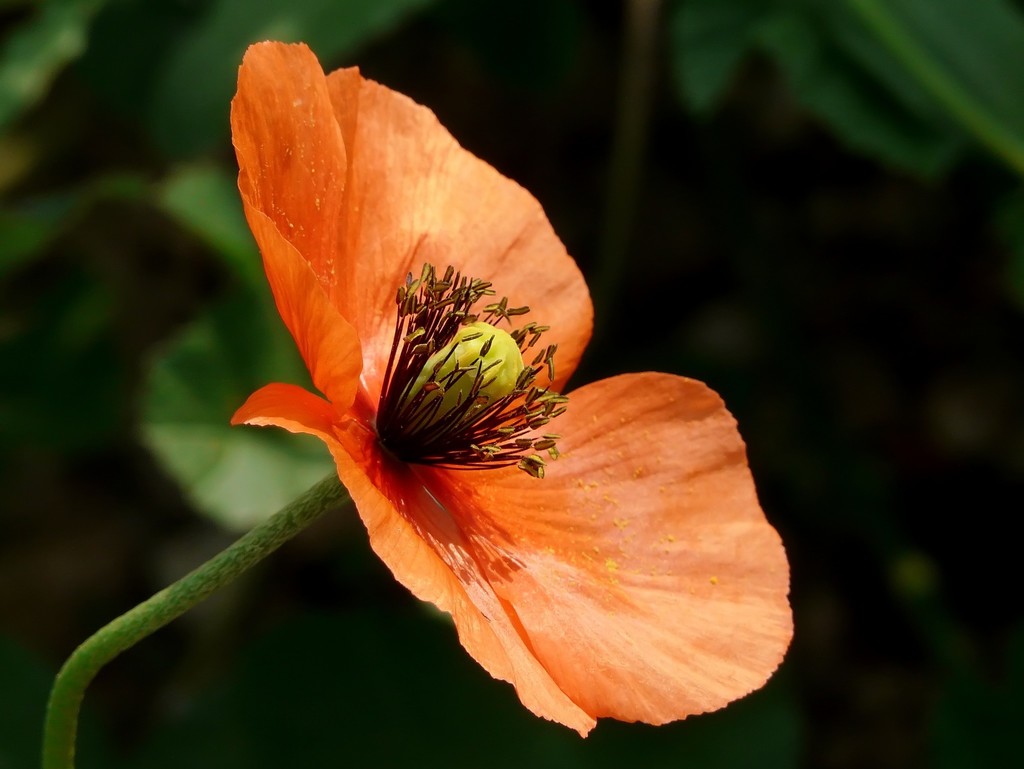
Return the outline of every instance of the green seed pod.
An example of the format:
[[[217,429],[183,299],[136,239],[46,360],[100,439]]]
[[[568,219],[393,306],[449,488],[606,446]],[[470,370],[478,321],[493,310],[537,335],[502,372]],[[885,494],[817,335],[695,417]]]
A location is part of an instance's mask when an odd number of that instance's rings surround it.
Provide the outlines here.
[[[501,398],[514,392],[524,364],[518,345],[508,332],[484,322],[474,322],[460,328],[450,343],[429,357],[409,392],[407,398],[414,398],[422,391],[426,391],[425,404],[440,398],[441,404],[434,413],[434,419],[444,416],[454,409],[463,409],[470,414]],[[471,406],[462,405],[472,401]]]

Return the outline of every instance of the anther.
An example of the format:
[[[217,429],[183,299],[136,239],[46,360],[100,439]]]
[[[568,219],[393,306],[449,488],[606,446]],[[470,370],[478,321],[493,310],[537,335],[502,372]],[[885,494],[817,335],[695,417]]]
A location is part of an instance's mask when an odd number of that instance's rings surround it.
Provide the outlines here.
[[[383,382],[377,417],[377,431],[382,445],[405,461],[457,468],[477,468],[515,465],[535,478],[544,477],[545,461],[532,451],[545,451],[555,459],[557,434],[530,435],[565,410],[566,398],[536,382],[542,371],[553,381],[555,345],[543,347],[529,366],[524,363],[523,352],[537,344],[547,327],[533,322],[505,331],[496,325],[529,312],[529,307],[509,307],[507,297],[486,304],[480,312],[474,307],[481,298],[496,294],[489,282],[462,276],[449,266],[440,279],[432,266],[426,264],[417,280],[410,274],[396,292],[397,323]]]

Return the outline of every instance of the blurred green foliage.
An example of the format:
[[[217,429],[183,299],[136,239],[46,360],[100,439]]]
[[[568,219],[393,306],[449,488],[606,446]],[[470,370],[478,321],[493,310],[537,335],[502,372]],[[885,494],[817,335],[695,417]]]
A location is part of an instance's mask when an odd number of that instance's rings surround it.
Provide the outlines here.
[[[664,3],[657,47],[666,88],[658,94],[646,214],[672,228],[638,227],[633,273],[618,289],[627,308],[588,364],[597,372],[656,366],[711,378],[734,404],[793,557],[798,636],[787,670],[764,691],[726,710],[662,729],[603,724],[587,742],[523,712],[509,688],[492,681],[463,655],[449,627],[415,612],[381,586],[390,575],[346,563],[314,566],[315,599],[267,598],[276,626],[252,642],[180,703],[152,703],[137,716],[114,682],[93,708],[105,723],[86,732],[81,766],[317,766],[372,755],[378,765],[793,767],[803,765],[855,766],[860,754],[841,738],[856,729],[831,712],[843,689],[884,698],[870,672],[846,669],[837,595],[861,598],[850,614],[878,622],[891,651],[859,625],[866,653],[929,667],[914,686],[937,694],[902,738],[878,747],[902,767],[907,752],[942,767],[1010,766],[1022,704],[1020,612],[956,587],[972,542],[1006,548],[995,490],[1024,475],[1020,346],[1024,280],[1024,5],[1014,0],[678,0]],[[352,63],[427,102],[476,151],[536,191],[586,271],[594,267],[601,196],[625,16],[619,4],[556,0],[501,4],[451,0],[66,0],[15,2],[0,4],[0,465],[0,549],[0,601],[36,618],[7,585],[55,584],[79,545],[48,529],[47,502],[64,502],[63,522],[101,508],[100,486],[152,505],[180,493],[188,523],[166,511],[121,522],[140,562],[116,583],[96,574],[96,605],[49,611],[51,663],[124,601],[139,600],[136,577],[157,588],[155,544],[185,527],[246,528],[332,468],[318,442],[269,430],[231,429],[227,420],[250,392],[271,380],[308,384],[308,376],[276,314],[236,191],[226,116],[245,45],[264,38],[307,41],[328,67]],[[0,642],[0,769],[32,767],[48,672],[14,644]],[[931,547],[917,591],[888,588],[886,571]],[[649,307],[658,335],[634,334],[635,311],[666,285],[679,286],[672,307]],[[346,604],[327,616],[281,619],[272,608],[305,601]],[[822,157],[836,169],[812,198],[794,190]],[[944,252],[945,225],[982,233],[962,251]],[[944,471],[970,478],[971,495],[945,500]],[[155,680],[166,658],[155,651],[134,662]],[[793,251],[828,229],[831,239],[808,259]],[[35,638],[12,614],[10,633]],[[733,129],[753,113],[759,122],[745,133]],[[832,595],[807,576],[826,572]],[[121,747],[112,759],[99,730]],[[46,550],[46,535],[66,549]]]
[[[929,176],[947,170],[965,145],[963,131],[967,131],[1018,171],[1024,172],[1024,107],[1019,96],[1024,86],[1024,19],[1007,0],[741,0],[692,0],[677,3],[672,25],[675,74],[682,93],[698,112],[706,113],[717,104],[744,55],[758,50],[776,60],[786,75],[796,98],[823,120],[854,149]]]
[[[240,290],[235,295],[218,303],[207,315],[191,324],[159,355],[150,373],[143,409],[143,434],[149,446],[183,484],[196,504],[226,527],[243,531],[279,509],[333,470],[333,463],[319,441],[275,430],[225,429],[232,415],[250,394],[267,382],[281,380],[308,385],[308,376],[290,338],[280,323],[272,300]]]
[[[0,131],[11,124],[20,114],[46,95],[48,88],[64,66],[78,58],[86,48],[90,23],[94,15],[104,4],[103,0],[68,0],[40,4],[34,18],[20,26],[6,38],[0,58]]]
[[[234,176],[221,167],[209,164],[190,166],[183,166],[164,180],[156,192],[159,205],[197,237],[204,241],[208,247],[226,261],[233,275],[248,288],[259,289],[263,287],[263,273],[254,242],[246,224]]]
[[[165,181],[158,194],[159,205],[224,259],[236,279],[233,290],[190,325],[156,356],[148,377],[142,415],[144,436],[153,450],[183,484],[198,506],[229,528],[244,530],[283,506],[332,470],[333,464],[320,442],[274,430],[224,429],[236,409],[258,388],[272,381],[299,383],[312,388],[305,367],[280,319],[264,283],[259,257],[247,228],[233,179],[212,166],[183,169]]]

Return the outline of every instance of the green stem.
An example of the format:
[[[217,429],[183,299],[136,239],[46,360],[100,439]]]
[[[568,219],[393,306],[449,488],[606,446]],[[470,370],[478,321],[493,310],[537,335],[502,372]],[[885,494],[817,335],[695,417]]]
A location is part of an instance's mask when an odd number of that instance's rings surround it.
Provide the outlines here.
[[[47,707],[44,733],[42,769],[73,769],[78,716],[85,689],[100,670],[115,657],[184,613],[218,589],[228,584],[301,531],[322,514],[336,507],[348,496],[335,474],[321,481],[276,514],[251,530],[230,546],[182,578],[100,629],[74,651],[56,677]]]
[[[899,23],[885,3],[877,0],[847,0],[867,25],[917,79],[945,108],[995,154],[1000,157],[1017,172],[1024,174],[1024,148],[1019,139],[996,118],[944,73],[942,69]]]

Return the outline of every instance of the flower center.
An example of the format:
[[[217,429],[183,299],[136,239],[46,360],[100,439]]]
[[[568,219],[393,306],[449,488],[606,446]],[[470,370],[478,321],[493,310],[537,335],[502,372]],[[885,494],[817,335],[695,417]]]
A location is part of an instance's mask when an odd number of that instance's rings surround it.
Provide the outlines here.
[[[450,266],[440,278],[432,265],[425,265],[418,280],[410,274],[396,293],[397,322],[378,407],[377,432],[383,446],[404,461],[454,468],[477,469],[515,464],[529,474],[542,479],[546,461],[537,451],[556,459],[558,435],[537,431],[565,410],[567,398],[535,382],[545,368],[549,385],[554,376],[555,345],[537,345],[547,327],[531,322],[506,332],[497,325],[529,312],[529,307],[509,307],[507,297],[475,309],[482,297],[495,295],[489,282],[462,276]],[[536,349],[530,365],[524,363],[524,353]]]
[[[487,323],[479,321],[460,327],[451,342],[428,358],[407,397],[414,398],[421,392],[425,393],[423,406],[434,411],[428,422],[433,422],[468,404],[468,414],[480,409],[486,404],[514,392],[518,378],[524,367],[520,350],[509,333]],[[435,407],[433,403],[436,399],[442,402]]]

